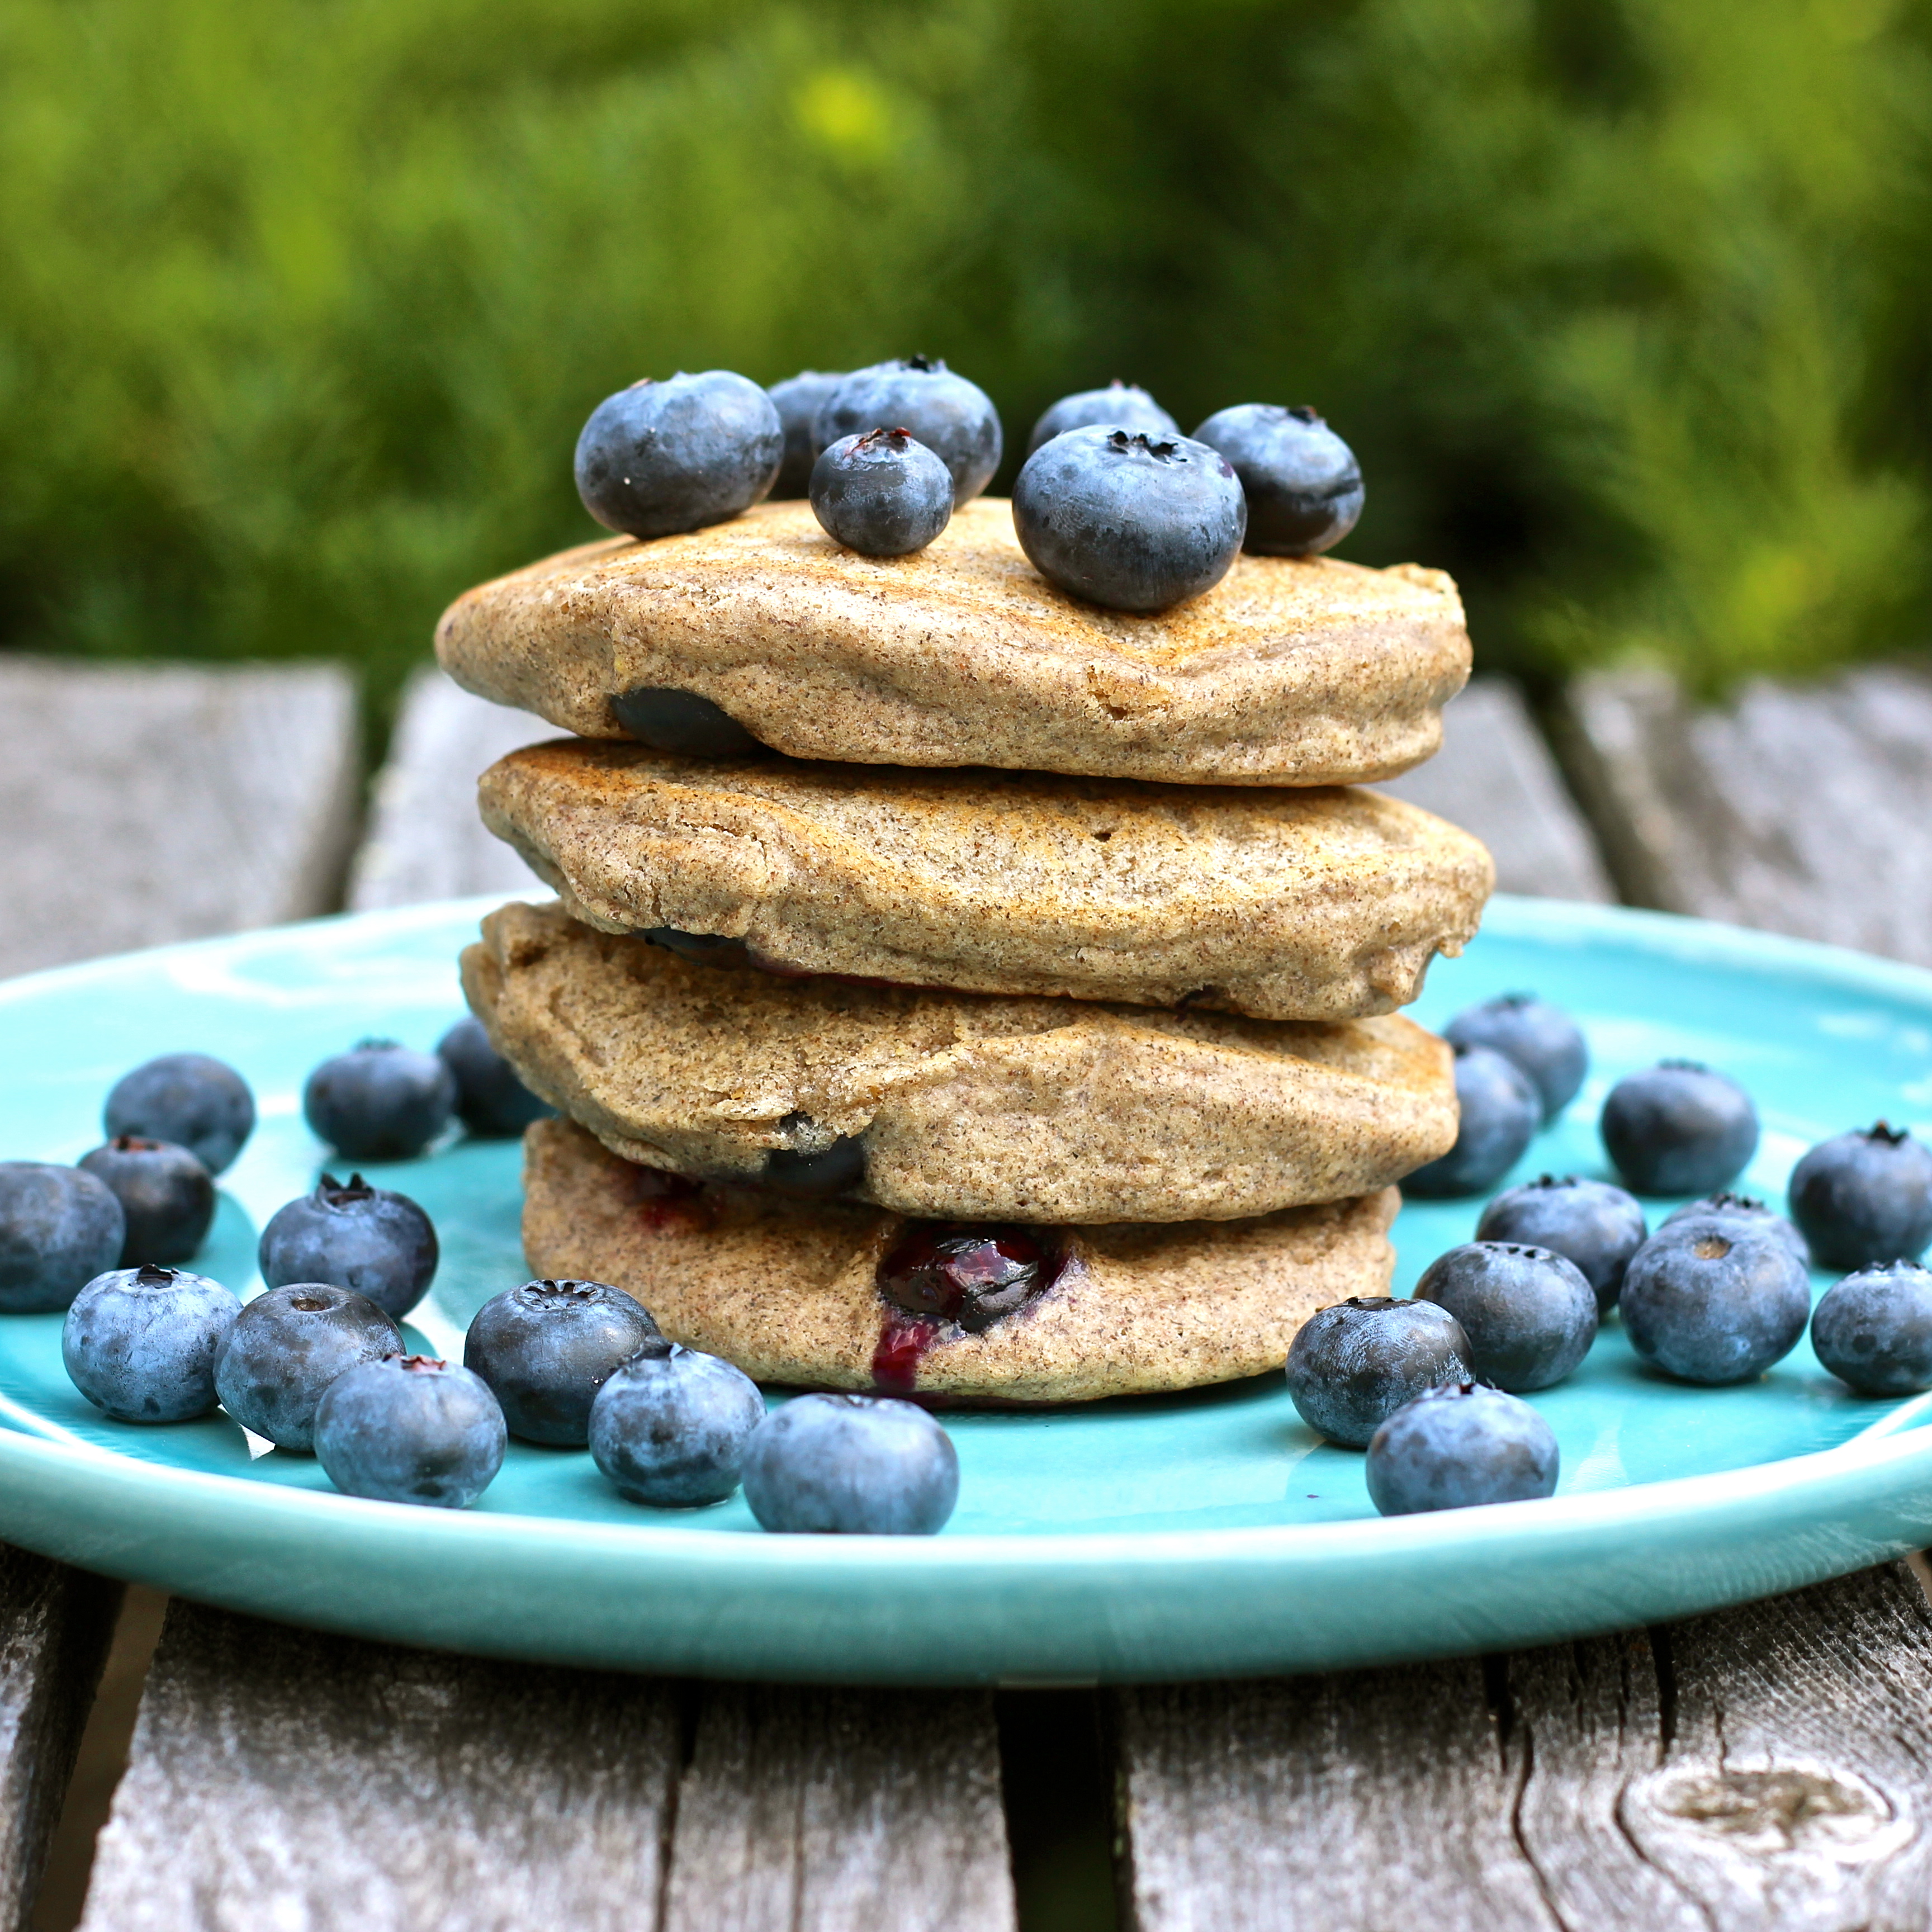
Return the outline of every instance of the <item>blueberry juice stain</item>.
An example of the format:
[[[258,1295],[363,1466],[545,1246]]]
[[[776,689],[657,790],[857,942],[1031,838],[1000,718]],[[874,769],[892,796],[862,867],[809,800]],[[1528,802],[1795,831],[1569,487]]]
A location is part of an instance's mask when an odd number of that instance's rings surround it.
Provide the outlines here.
[[[909,1224],[878,1265],[875,1281],[887,1312],[871,1364],[873,1382],[884,1392],[904,1394],[913,1390],[920,1362],[948,1328],[976,1334],[1022,1309],[1053,1286],[1065,1263],[1064,1244],[1048,1231],[1020,1226],[920,1222]]]

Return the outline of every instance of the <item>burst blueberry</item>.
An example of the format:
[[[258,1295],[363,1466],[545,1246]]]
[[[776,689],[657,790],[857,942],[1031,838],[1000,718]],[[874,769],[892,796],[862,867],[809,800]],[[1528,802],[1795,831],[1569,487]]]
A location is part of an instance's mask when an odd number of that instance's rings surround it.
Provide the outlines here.
[[[1724,1232],[1727,1225],[1742,1225],[1753,1231],[1772,1233],[1784,1244],[1802,1266],[1810,1268],[1811,1258],[1808,1246],[1795,1225],[1758,1198],[1720,1190],[1689,1202],[1668,1215],[1660,1229],[1679,1228],[1686,1223],[1710,1224]]]
[[[472,1135],[485,1138],[519,1136],[534,1120],[553,1116],[556,1110],[526,1088],[511,1064],[493,1046],[479,1019],[466,1015],[446,1031],[437,1044],[436,1054],[449,1070],[455,1086],[454,1112]]]
[[[324,1061],[310,1074],[303,1091],[303,1112],[311,1131],[348,1160],[406,1160],[420,1154],[448,1126],[458,1097],[455,1077],[442,1059],[388,1040],[369,1040]]]
[[[1459,1118],[1457,1137],[1449,1153],[1413,1172],[1401,1183],[1406,1193],[1421,1198],[1450,1198],[1482,1193],[1502,1178],[1527,1149],[1542,1120],[1541,1101],[1528,1076],[1512,1061],[1487,1047],[1455,1047],[1454,1077]]]
[[[590,1411],[589,1440],[592,1458],[602,1473],[630,1500],[658,1508],[696,1508],[723,1500],[737,1488],[748,1445],[766,1415],[763,1400],[752,1380],[728,1361],[658,1340],[648,1344],[604,1382]]]
[[[716,370],[638,382],[601,401],[586,422],[577,444],[574,468],[579,496],[591,515],[608,529],[646,540],[693,530],[733,518],[766,497],[778,476],[786,443],[779,413],[766,391],[734,372]]]
[[[1064,1261],[1064,1252],[1044,1230],[1022,1226],[912,1221],[875,1266],[875,1282],[883,1299],[908,1315],[957,1324],[968,1333],[981,1333],[1053,1286]]]
[[[1116,380],[1104,388],[1077,392],[1060,398],[1037,418],[1030,436],[1026,454],[1028,457],[1052,438],[1074,429],[1096,425],[1147,434],[1152,439],[1175,440],[1181,435],[1178,422],[1145,389]]]
[[[861,554],[884,558],[908,555],[925,548],[944,530],[953,509],[951,475],[938,455],[901,428],[872,430],[829,445],[818,458],[810,478],[809,496],[817,520],[836,542]]]
[[[990,399],[976,385],[948,369],[943,360],[916,356],[869,366],[848,374],[830,392],[814,420],[813,434],[820,452],[846,438],[878,429],[902,428],[940,458],[952,478],[954,508],[982,493],[998,466],[1003,447],[999,417]]]
[[[620,1289],[591,1281],[546,1279],[526,1282],[488,1300],[472,1319],[465,1338],[464,1365],[490,1384],[512,1434],[536,1443],[581,1448],[586,1443],[592,1406],[599,1390],[621,1366],[660,1336],[657,1325],[642,1306]]]
[[[356,1173],[346,1185],[326,1173],[313,1192],[286,1203],[269,1220],[260,1237],[257,1259],[265,1282],[272,1287],[307,1282],[327,1282],[364,1295],[398,1321],[418,1304],[434,1277],[440,1252],[431,1220],[416,1202],[397,1192],[370,1186]]]
[[[1349,1447],[1363,1448],[1388,1416],[1431,1388],[1472,1376],[1468,1340],[1449,1310],[1431,1301],[1377,1298],[1352,1298],[1316,1312],[1296,1333],[1285,1366],[1288,1391],[1301,1419],[1328,1440]]]
[[[84,1397],[116,1420],[166,1424],[206,1414],[217,1405],[214,1364],[220,1346],[241,1309],[238,1298],[224,1286],[205,1276],[149,1264],[105,1273],[86,1285],[68,1310],[62,1333],[62,1358],[68,1376]]]
[[[1612,1088],[1601,1112],[1600,1131],[1606,1152],[1625,1181],[1639,1195],[1706,1194],[1726,1186],[1746,1167],[1758,1144],[1759,1124],[1754,1105],[1741,1086],[1727,1076],[1692,1060],[1670,1060],[1625,1077]]]
[[[243,1306],[217,1353],[214,1382],[222,1405],[235,1422],[286,1450],[312,1450],[316,1413],[322,1396],[338,1378],[353,1367],[405,1352],[397,1323],[364,1296],[331,1284],[306,1282],[271,1289]]]
[[[1480,1240],[1449,1250],[1430,1264],[1418,1282],[1417,1298],[1436,1302],[1455,1316],[1467,1336],[1474,1376],[1510,1393],[1528,1393],[1551,1386],[1570,1373],[1582,1360],[1595,1337],[1599,1317],[1596,1293],[1575,1264],[1550,1249],[1510,1242]]]
[[[1870,1130],[1835,1136],[1812,1148],[1798,1162],[1788,1184],[1790,1211],[1819,1265],[1847,1270],[1895,1259],[1917,1260],[1932,1240],[1932,1152],[1904,1129],[1893,1129],[1882,1120]]]
[[[820,447],[814,438],[816,416],[848,373],[806,370],[768,387],[766,392],[777,411],[784,436],[784,454],[777,478],[770,494],[772,500],[801,499],[808,495],[812,469]]]
[[[1811,1340],[1818,1359],[1827,1370],[1862,1395],[1889,1397],[1918,1393],[1932,1387],[1932,1272],[1916,1262],[1900,1260],[1865,1267],[1846,1276],[1822,1297],[1811,1318]]]
[[[122,1135],[82,1156],[77,1166],[101,1181],[115,1194],[123,1210],[125,1226],[120,1264],[124,1268],[148,1261],[168,1265],[192,1258],[206,1239],[218,1204],[212,1177],[188,1149],[170,1143]]]
[[[469,1370],[430,1357],[392,1356],[350,1369],[331,1383],[316,1408],[314,1450],[332,1483],[346,1494],[376,1500],[455,1509],[467,1508],[494,1478],[504,1459],[508,1435],[501,1410],[487,1384]]]
[[[1580,1090],[1587,1075],[1589,1061],[1586,1041],[1576,1023],[1558,1007],[1529,993],[1509,993],[1463,1010],[1444,1028],[1444,1036],[1456,1046],[1483,1046],[1500,1053],[1520,1066],[1538,1091],[1546,1124],[1554,1120]]]
[[[1370,1498],[1383,1515],[1401,1515],[1549,1497],[1556,1491],[1560,1459],[1556,1435],[1544,1417],[1516,1396],[1475,1383],[1463,1382],[1431,1390],[1398,1411],[1376,1432],[1369,1446],[1364,1471]]]
[[[956,1506],[959,1484],[957,1455],[944,1430],[923,1409],[896,1399],[848,1394],[811,1394],[796,1398],[765,1418],[754,1432],[744,1458],[742,1478],[746,1501],[762,1527],[772,1532],[931,1535],[942,1528]]]
[[[1475,1231],[1478,1241],[1523,1244],[1551,1250],[1573,1262],[1594,1289],[1600,1313],[1615,1305],[1628,1262],[1648,1237],[1643,1210],[1633,1196],[1613,1184],[1572,1175],[1559,1178],[1547,1174],[1496,1196],[1485,1208]]]
[[[1307,557],[1330,549],[1346,536],[1359,518],[1366,496],[1360,468],[1351,449],[1312,408],[1250,404],[1225,409],[1208,418],[1194,431],[1194,439],[1219,451],[1233,466],[1248,500],[1246,548],[1257,554]]]
[[[112,1191],[96,1177],[77,1168],[28,1161],[0,1161],[0,1314],[57,1312],[68,1307],[84,1286],[117,1264],[125,1239],[125,1216]]]
[[[214,1175],[223,1172],[232,1164],[255,1127],[256,1109],[251,1090],[241,1076],[226,1064],[203,1053],[182,1052],[157,1057],[123,1076],[110,1091],[104,1110],[104,1132],[108,1139],[130,1136],[184,1146]]]
[[[1734,1223],[1721,1228],[1692,1220],[1658,1231],[1634,1256],[1626,1274],[1621,1302],[1624,1327],[1640,1359],[1680,1379],[1708,1386],[1751,1380],[1790,1352],[1804,1332],[1811,1309],[1807,1272],[1775,1233]]]
[[[1159,438],[1098,425],[1066,431],[1030,456],[1013,487],[1013,517],[1019,542],[1036,569],[1064,591],[1104,607],[1132,612],[1153,612],[1208,591],[1226,576],[1239,549],[1246,513],[1239,484],[1226,460],[1202,444],[1179,438]]]

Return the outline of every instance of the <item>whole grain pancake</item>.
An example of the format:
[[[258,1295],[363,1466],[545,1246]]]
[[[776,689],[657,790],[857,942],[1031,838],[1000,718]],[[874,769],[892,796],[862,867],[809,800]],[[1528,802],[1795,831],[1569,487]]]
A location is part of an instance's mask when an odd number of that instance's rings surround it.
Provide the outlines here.
[[[1380,571],[1335,561],[1240,556],[1226,579],[1205,595],[1152,616],[1114,612],[1068,597],[1036,574],[1018,547],[1006,500],[982,498],[963,506],[931,547],[907,558],[868,559],[836,544],[804,502],[767,503],[728,524],[649,543],[616,538],[571,550],[465,593],[443,616],[436,634],[439,658],[460,685],[586,737],[626,737],[620,709],[646,742],[674,752],[748,749],[751,740],[802,758],[920,766],[988,766],[1188,784],[1330,785],[1392,777],[1431,755],[1440,742],[1439,708],[1466,680],[1471,656],[1459,596],[1445,574],[1408,564]]]
[[[462,960],[464,992],[494,1042],[529,1086],[628,1160],[691,1176],[757,1182],[817,1197],[836,1193],[907,1214],[1072,1223],[1235,1219],[1372,1192],[1447,1150],[1457,1133],[1450,1054],[1444,1043],[1397,1015],[1328,1024],[1257,1021],[1238,1016],[772,976],[748,968],[700,965],[642,940],[599,933],[551,908],[511,903],[490,915]]]
[[[1394,1256],[1386,1234],[1398,1203],[1394,1190],[1242,1221],[1091,1226],[1049,1231],[1050,1286],[975,1334],[953,1321],[910,1317],[880,1293],[881,1269],[908,1237],[908,1224],[897,1215],[841,1203],[801,1204],[731,1184],[691,1184],[622,1160],[571,1121],[551,1119],[530,1128],[526,1138],[524,1238],[528,1265],[539,1276],[603,1280],[633,1294],[674,1341],[726,1358],[760,1381],[820,1388],[885,1390],[942,1402],[1045,1403],[1194,1388],[1280,1368],[1297,1328],[1316,1309],[1352,1295],[1386,1294]]]
[[[665,943],[794,973],[833,974],[964,990],[1226,1010],[1269,1019],[1342,1019],[1388,1012],[1415,998],[1432,956],[1460,952],[1474,929],[1494,877],[1488,853],[1473,836],[1414,806],[1366,790],[1157,787],[1132,781],[806,763],[783,758],[699,760],[607,742],[572,740],[518,750],[485,772],[478,787],[483,820],[559,892],[572,915],[609,932],[656,932]]]

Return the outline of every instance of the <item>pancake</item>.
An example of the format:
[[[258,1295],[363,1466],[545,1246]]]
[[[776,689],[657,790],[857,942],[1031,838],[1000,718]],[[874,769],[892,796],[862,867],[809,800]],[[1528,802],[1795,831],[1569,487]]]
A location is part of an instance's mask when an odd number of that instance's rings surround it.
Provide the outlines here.
[[[736,942],[716,950],[778,970],[847,975],[956,989],[1226,1010],[1268,1019],[1337,1020],[1388,1012],[1414,999],[1433,956],[1458,953],[1474,932],[1494,872],[1478,840],[1418,808],[1366,790],[1156,787],[1128,781],[803,763],[778,758],[715,761],[678,758],[634,746],[574,740],[520,749],[492,766],[478,785],[484,822],[558,891],[572,915],[609,932],[666,928]]]
[[[730,523],[646,544],[620,537],[567,551],[464,594],[442,618],[436,639],[441,663],[465,688],[586,737],[623,738],[616,699],[654,746],[676,752],[750,749],[746,738],[802,758],[920,766],[988,766],[1187,784],[1330,785],[1392,777],[1428,758],[1440,743],[1439,707],[1466,681],[1471,657],[1460,598],[1447,575],[1411,565],[1380,571],[1330,560],[1240,556],[1226,579],[1204,596],[1153,616],[1115,613],[1067,597],[1034,572],[1017,544],[1006,501],[981,498],[962,507],[932,546],[904,559],[868,559],[834,543],[803,502],[763,505]],[[663,695],[674,706],[704,700],[667,736]]]
[[[524,1239],[528,1265],[539,1276],[604,1280],[636,1296],[673,1340],[726,1358],[760,1381],[817,1388],[885,1390],[938,1402],[1052,1403],[1198,1387],[1280,1368],[1297,1328],[1316,1309],[1352,1295],[1387,1293],[1394,1257],[1386,1232],[1399,1202],[1394,1190],[1244,1221],[1088,1227],[1054,1232],[1058,1274],[1042,1294],[975,1334],[953,1323],[909,1318],[880,1294],[878,1268],[908,1231],[899,1216],[847,1204],[801,1204],[730,1184],[691,1186],[619,1159],[571,1121],[538,1122],[526,1136]]]
[[[494,1042],[529,1086],[628,1160],[682,1174],[844,1196],[908,1214],[1072,1223],[1238,1219],[1372,1192],[1449,1150],[1457,1132],[1451,1057],[1446,1044],[1398,1015],[1324,1025],[1034,998],[1006,998],[770,976],[750,969],[700,965],[641,940],[604,934],[570,920],[560,908],[511,903],[490,915],[462,960],[464,992]]]

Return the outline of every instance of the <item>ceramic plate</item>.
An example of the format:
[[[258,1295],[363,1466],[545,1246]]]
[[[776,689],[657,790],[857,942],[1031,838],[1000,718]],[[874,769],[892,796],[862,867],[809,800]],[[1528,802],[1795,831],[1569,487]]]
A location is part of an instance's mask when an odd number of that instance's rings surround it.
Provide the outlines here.
[[[1060,1413],[947,1416],[963,1470],[958,1511],[937,1539],[787,1538],[762,1534],[740,1500],[692,1514],[651,1512],[618,1499],[584,1454],[518,1446],[476,1508],[461,1514],[344,1498],[308,1457],[260,1453],[225,1418],[146,1429],[105,1422],[77,1396],[60,1369],[58,1316],[0,1316],[0,1537],[115,1575],[288,1621],[467,1651],[702,1674],[925,1683],[1154,1678],[1315,1669],[1534,1642],[1664,1618],[1823,1579],[1932,1540],[1932,1397],[1886,1404],[1855,1399],[1802,1347],[1756,1384],[1708,1391],[1667,1383],[1639,1367],[1614,1319],[1568,1384],[1534,1398],[1560,1438],[1562,1480],[1552,1499],[1385,1522],[1366,1502],[1360,1455],[1324,1446],[1300,1424],[1276,1376],[1182,1397],[1130,1399]],[[1607,1173],[1593,1124],[1618,1074],[1666,1055],[1700,1058],[1735,1075],[1756,1096],[1766,1130],[1744,1184],[1776,1199],[1798,1154],[1823,1135],[1875,1120],[1932,1124],[1932,974],[1764,935],[1628,910],[1499,899],[1465,958],[1436,965],[1418,1016],[1430,1022],[1498,991],[1532,988],[1572,1010],[1587,1028],[1594,1064],[1582,1095],[1527,1154],[1519,1172]],[[461,1010],[454,959],[488,901],[335,920],[88,964],[0,986],[0,1156],[70,1160],[97,1141],[101,1097],[117,1075],[158,1052],[199,1048],[229,1059],[256,1085],[262,1124],[230,1175],[202,1270],[250,1292],[256,1229],[283,1201],[311,1186],[322,1154],[299,1117],[300,1081],[323,1055],[372,1034],[428,1046]],[[459,1140],[420,1161],[370,1171],[434,1215],[445,1256],[432,1296],[413,1319],[421,1344],[454,1356],[475,1308],[521,1278],[517,1148]],[[1479,1203],[1412,1205],[1396,1226],[1402,1288],[1444,1247],[1470,1237]]]

